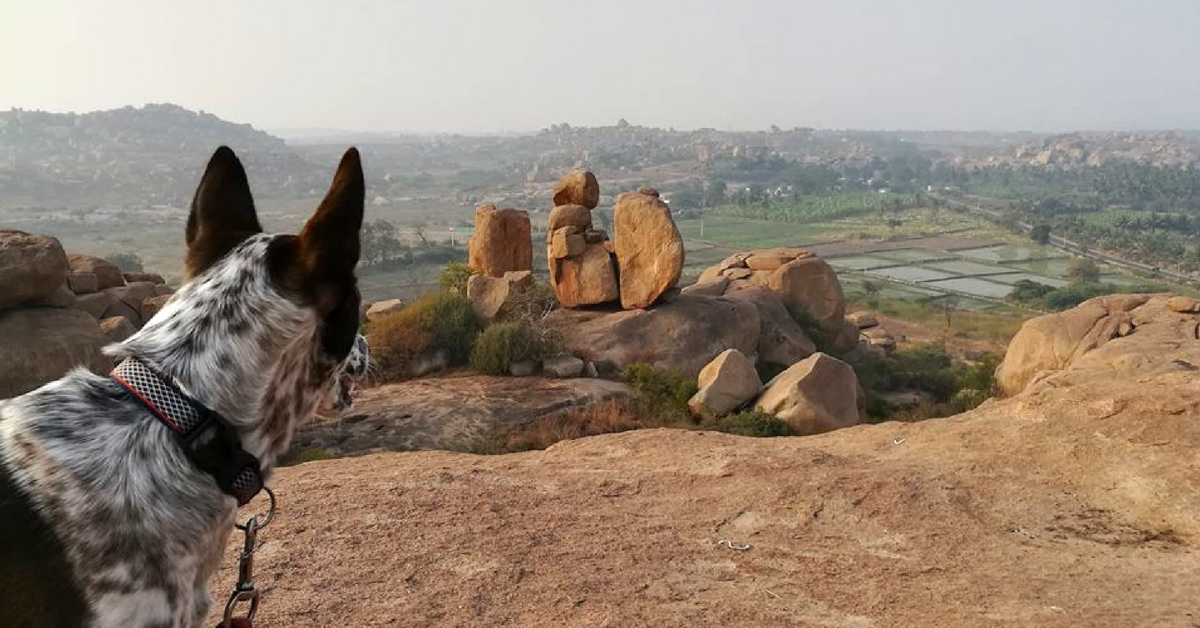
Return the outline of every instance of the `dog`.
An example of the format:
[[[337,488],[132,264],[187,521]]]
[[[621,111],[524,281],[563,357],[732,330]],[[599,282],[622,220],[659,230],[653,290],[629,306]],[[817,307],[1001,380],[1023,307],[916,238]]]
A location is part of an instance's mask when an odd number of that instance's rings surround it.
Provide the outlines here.
[[[232,150],[223,146],[211,157],[192,202],[185,233],[187,281],[139,332],[104,351],[122,362],[110,377],[77,370],[30,393],[0,403],[0,626],[25,628],[196,628],[212,605],[205,586],[221,561],[239,504],[249,500],[287,448],[294,432],[330,395],[349,396],[348,379],[366,370],[365,344],[358,335],[361,305],[354,271],[359,257],[365,186],[359,153],[351,147],[344,155],[325,198],[298,235],[265,235],[257,217],[244,168]]]

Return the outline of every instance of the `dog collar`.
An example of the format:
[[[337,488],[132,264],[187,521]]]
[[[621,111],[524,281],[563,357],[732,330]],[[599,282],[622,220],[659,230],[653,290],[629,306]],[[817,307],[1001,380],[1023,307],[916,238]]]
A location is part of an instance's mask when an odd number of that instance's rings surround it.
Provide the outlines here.
[[[259,460],[242,447],[235,429],[219,414],[184,393],[169,379],[145,362],[134,356],[121,361],[111,373],[111,377],[132,394],[147,410],[172,431],[185,454],[198,468],[212,476],[222,491],[236,498],[239,506],[247,503],[262,490],[264,484]]]

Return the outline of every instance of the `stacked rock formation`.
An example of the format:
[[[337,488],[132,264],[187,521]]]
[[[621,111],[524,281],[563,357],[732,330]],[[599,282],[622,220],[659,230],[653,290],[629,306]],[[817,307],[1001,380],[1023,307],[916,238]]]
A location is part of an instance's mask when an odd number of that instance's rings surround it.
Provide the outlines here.
[[[594,175],[586,171],[575,171],[563,177],[555,187],[554,200],[556,207],[551,211],[547,231],[547,259],[551,284],[560,303],[567,308],[605,303],[619,299],[619,288],[612,244],[605,231],[593,228],[591,210],[595,208],[599,199],[599,185]]]
[[[530,219],[527,212],[511,209],[498,209],[493,204],[482,204],[475,209],[475,230],[468,244],[468,265],[479,274],[491,277],[503,277],[506,272],[531,270],[532,261],[532,245]]]
[[[99,258],[75,255],[68,256],[55,238],[10,230],[0,230],[0,363],[0,399],[20,395],[61,376],[76,365],[103,372],[112,367],[112,360],[101,353],[103,345],[128,338],[155,310],[157,294],[165,301],[170,291],[157,276],[139,275],[136,279],[157,278],[160,283],[137,281],[128,283],[116,266]]]
[[[876,315],[868,311],[858,311],[846,315],[845,320],[856,328],[859,334],[857,348],[863,351],[874,351],[892,354],[896,347],[896,340],[893,334],[878,322]]]
[[[624,309],[645,309],[660,299],[680,279],[684,258],[683,241],[673,221],[669,208],[651,187],[620,195],[616,200],[614,214],[615,240],[609,240],[607,232],[593,228],[591,212],[599,202],[599,184],[591,172],[578,170],[565,175],[556,185],[553,198],[556,205],[551,213],[547,233],[547,256],[552,285],[561,304],[568,308],[619,301]]]

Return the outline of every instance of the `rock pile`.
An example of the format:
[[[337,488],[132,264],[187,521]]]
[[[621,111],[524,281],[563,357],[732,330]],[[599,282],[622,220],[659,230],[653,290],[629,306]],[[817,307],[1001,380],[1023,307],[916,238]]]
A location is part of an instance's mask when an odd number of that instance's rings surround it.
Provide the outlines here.
[[[508,271],[501,277],[493,277],[482,275],[473,275],[468,280],[466,291],[466,297],[470,300],[474,313],[481,323],[486,324],[496,318],[503,306],[509,301],[510,297],[532,286],[533,280],[531,270]]]
[[[847,323],[854,326],[858,333],[857,340],[857,349],[864,352],[870,352],[890,354],[895,350],[897,342],[893,334],[883,326],[879,324],[877,316],[873,313],[868,311],[858,311],[846,315],[845,319]]]
[[[475,230],[468,244],[468,265],[479,274],[491,277],[503,277],[506,272],[531,270],[532,261],[532,245],[530,220],[527,212],[511,209],[498,209],[493,204],[482,204],[475,209]]]
[[[834,270],[820,257],[807,250],[787,248],[777,248],[736,253],[703,272],[693,290],[702,290],[718,296],[753,287],[764,287],[779,295],[787,307],[804,310],[819,323],[831,341],[843,334],[845,302],[840,283]],[[857,340],[856,328],[850,339]]]
[[[104,372],[112,366],[111,359],[102,355],[100,349],[106,344],[123,340],[134,333],[169,297],[171,291],[157,275],[131,274],[129,283],[115,265],[96,257],[80,255],[68,256],[55,238],[10,230],[0,230],[0,364],[0,399],[20,395],[61,376],[74,366],[81,365],[98,372]]]
[[[752,360],[736,349],[730,349],[723,352],[700,371],[697,382],[700,390],[688,401],[689,408],[696,417],[711,420],[753,403],[755,410],[771,414],[788,423],[797,435],[808,435],[829,431],[858,424],[862,415],[864,398],[860,391],[856,375],[849,364],[823,353],[816,353],[786,369],[763,386]]]
[[[555,186],[554,197],[555,206],[550,215],[547,232],[547,257],[551,283],[561,304],[569,308],[619,301],[624,309],[644,309],[656,302],[676,284],[682,271],[684,256],[682,239],[672,219],[669,207],[658,198],[658,193],[650,188],[619,195],[614,212],[615,240],[610,240],[606,231],[593,228],[591,211],[599,202],[599,187],[594,174],[578,169],[566,175]]]

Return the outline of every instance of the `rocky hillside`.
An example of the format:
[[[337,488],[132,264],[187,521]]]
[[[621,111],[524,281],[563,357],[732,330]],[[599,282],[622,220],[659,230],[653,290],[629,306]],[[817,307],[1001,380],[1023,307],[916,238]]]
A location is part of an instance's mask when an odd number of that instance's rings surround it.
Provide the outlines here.
[[[262,534],[256,569],[266,590],[259,623],[280,626],[954,626],[1196,626],[1199,619],[1200,466],[1199,305],[1163,297],[1137,297],[1088,304],[1086,342],[1050,337],[1009,355],[1016,372],[1038,369],[1010,390],[1015,395],[956,417],[910,424],[863,425],[811,437],[752,439],[710,433],[652,430],[567,441],[540,452],[489,457],[433,452],[387,454],[306,464],[278,471],[274,483],[282,504],[278,520]],[[211,586],[219,595],[234,580],[232,545],[225,568]],[[1036,353],[1042,344],[1071,347],[1042,363]],[[1031,322],[1037,334],[1051,334],[1053,325]]]
[[[280,139],[247,125],[228,122],[208,113],[191,111],[175,105],[165,104],[79,114],[16,110],[0,112],[0,199],[16,205],[24,197],[40,205],[81,203],[88,205],[113,200],[137,199],[138,203],[179,205],[189,199],[204,164],[215,147],[224,144],[236,147],[248,166],[256,195],[294,197],[324,186],[325,173],[300,157]]]

